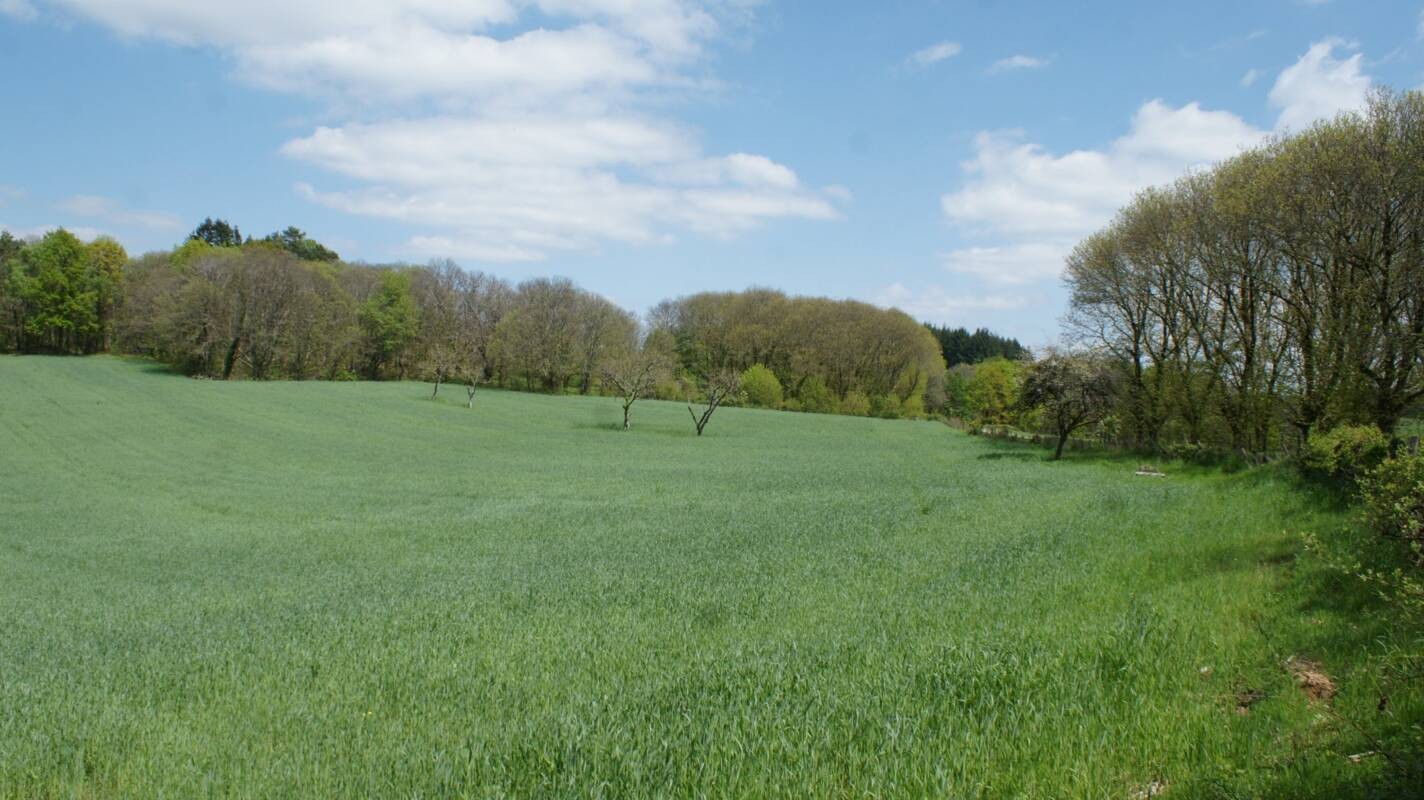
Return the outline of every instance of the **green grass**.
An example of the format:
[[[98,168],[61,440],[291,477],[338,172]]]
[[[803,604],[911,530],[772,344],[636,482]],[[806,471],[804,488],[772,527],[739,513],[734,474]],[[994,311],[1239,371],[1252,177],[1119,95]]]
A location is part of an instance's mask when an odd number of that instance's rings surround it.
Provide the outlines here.
[[[1341,755],[1369,744],[1296,690],[1279,659],[1297,652],[1319,659],[1341,682],[1340,713],[1374,707],[1380,677],[1353,663],[1373,645],[1350,609],[1298,574],[1299,531],[1339,526],[1340,512],[1321,507],[1273,471],[1231,476],[1175,469],[1167,479],[1133,477],[1134,462],[1080,459],[1048,464],[1040,451],[966,437],[941,425],[725,408],[699,440],[683,406],[644,401],[623,434],[614,400],[483,391],[470,411],[458,387],[435,403],[421,384],[205,382],[176,377],[140,361],[6,357],[0,370],[0,796],[238,797],[771,796],[1127,797],[1158,779],[1176,796],[1302,796],[1325,787],[1344,797],[1383,774],[1380,758],[1352,766]],[[1241,689],[1266,693],[1246,716],[1233,711]],[[1418,697],[1403,696],[1393,708],[1418,714]]]

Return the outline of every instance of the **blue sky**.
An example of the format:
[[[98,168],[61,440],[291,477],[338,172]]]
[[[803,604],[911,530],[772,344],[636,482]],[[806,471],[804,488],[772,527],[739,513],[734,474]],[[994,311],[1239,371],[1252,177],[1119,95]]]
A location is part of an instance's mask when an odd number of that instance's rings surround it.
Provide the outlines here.
[[[113,234],[133,252],[170,247],[206,215],[225,217],[256,236],[294,223],[352,260],[422,262],[440,256],[511,279],[562,274],[637,311],[679,293],[755,285],[897,305],[924,320],[994,328],[1036,344],[1055,339],[1064,300],[1058,276],[1064,252],[1140,188],[1225,157],[1266,136],[1358,104],[1371,84],[1410,89],[1424,83],[1424,4],[1341,0],[1183,3],[875,2],[708,0],[475,0],[199,3],[192,0],[0,0],[0,227],[28,236],[60,224],[87,236]]]

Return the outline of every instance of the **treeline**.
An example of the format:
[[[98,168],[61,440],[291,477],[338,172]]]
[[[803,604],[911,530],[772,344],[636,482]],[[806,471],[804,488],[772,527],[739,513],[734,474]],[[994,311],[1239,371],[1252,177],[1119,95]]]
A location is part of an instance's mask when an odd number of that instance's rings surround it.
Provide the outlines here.
[[[1388,434],[1424,392],[1424,94],[1373,93],[1367,107],[1251,150],[1216,167],[1140,194],[1110,225],[1079,244],[1068,259],[1066,279],[1071,292],[1069,334],[1108,358],[1121,375],[1112,421],[1131,445],[1151,451],[1172,443],[1258,453],[1299,448],[1314,432],[1352,423],[1372,424]]]
[[[1026,357],[1030,352],[1015,339],[999,336],[984,328],[978,328],[973,333],[962,327],[953,328],[928,324],[927,328],[938,340],[946,363],[950,368],[963,364],[973,365],[993,358],[1016,360]]]
[[[516,285],[442,261],[425,266],[348,264],[295,228],[256,241],[222,220],[205,220],[183,246],[131,260],[109,239],[86,245],[62,229],[29,244],[5,236],[0,254],[0,350],[81,354],[106,350],[152,357],[188,374],[219,379],[417,379],[474,386],[489,384],[534,391],[621,394],[630,369],[640,377],[638,395],[680,399],[707,396],[709,383],[718,383],[727,402],[796,410],[894,417],[921,416],[942,406],[945,371],[940,344],[929,330],[903,313],[857,302],[795,297],[769,290],[697,294],[660,303],[645,321],[565,279],[534,279]]]

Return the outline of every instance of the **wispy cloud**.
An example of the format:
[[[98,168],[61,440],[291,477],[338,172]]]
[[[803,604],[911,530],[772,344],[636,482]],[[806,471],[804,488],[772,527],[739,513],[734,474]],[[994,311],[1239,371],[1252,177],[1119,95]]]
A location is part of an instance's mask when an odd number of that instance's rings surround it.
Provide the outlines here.
[[[1021,54],[1017,54],[997,61],[988,68],[988,72],[992,74],[1010,71],[1039,68],[1047,66],[1051,59],[1037,57]]]
[[[1262,74],[1258,69],[1252,68],[1245,73],[1240,80],[1240,85],[1243,87],[1248,88],[1254,85]]]
[[[5,16],[21,21],[29,21],[36,18],[37,12],[34,6],[27,0],[0,0],[0,15]]]
[[[912,66],[922,68],[958,55],[962,52],[962,47],[958,42],[950,41],[943,41],[916,51],[906,58],[906,62]]]
[[[882,289],[876,297],[877,305],[897,307],[923,319],[941,319],[957,311],[972,309],[1005,311],[1021,308],[1028,303],[1030,298],[1017,294],[990,294],[980,295],[947,291],[940,287],[928,287],[914,291],[902,283],[896,282]]]
[[[135,226],[157,231],[170,231],[179,230],[184,227],[183,221],[175,215],[157,211],[128,209],[112,199],[93,195],[76,195],[59,203],[57,208],[72,215],[99,219],[116,226]]]
[[[102,231],[94,227],[47,224],[28,226],[14,226],[0,222],[0,231],[5,231],[17,238],[28,241],[42,238],[45,234],[58,229],[63,228],[83,241],[92,241],[106,234]]]

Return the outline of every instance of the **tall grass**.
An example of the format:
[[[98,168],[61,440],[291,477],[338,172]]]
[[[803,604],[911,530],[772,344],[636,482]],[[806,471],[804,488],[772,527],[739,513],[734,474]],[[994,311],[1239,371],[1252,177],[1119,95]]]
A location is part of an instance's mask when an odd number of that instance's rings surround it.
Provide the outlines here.
[[[942,425],[723,409],[700,440],[678,404],[639,403],[627,434],[614,400],[481,392],[473,411],[415,384],[227,383],[184,380],[142,363],[107,359],[0,358],[0,797],[536,796],[1129,797],[1158,781],[1181,795],[1295,796],[1326,787],[1345,797],[1383,774],[1377,759],[1352,765],[1338,753],[1367,744],[1295,689],[1279,658],[1303,650],[1335,670],[1343,688],[1334,710],[1369,707],[1376,678],[1348,667],[1370,644],[1353,613],[1295,573],[1298,531],[1338,526],[1341,518],[1270,471],[1230,477],[1199,471],[1146,480],[1116,460],[1046,462],[1039,453],[963,436]],[[1250,688],[1265,697],[1239,715],[1237,693]],[[1420,710],[1411,695],[1394,708]]]

